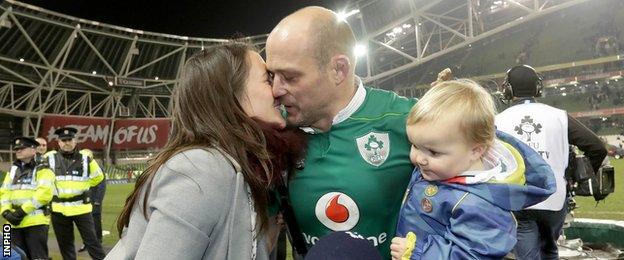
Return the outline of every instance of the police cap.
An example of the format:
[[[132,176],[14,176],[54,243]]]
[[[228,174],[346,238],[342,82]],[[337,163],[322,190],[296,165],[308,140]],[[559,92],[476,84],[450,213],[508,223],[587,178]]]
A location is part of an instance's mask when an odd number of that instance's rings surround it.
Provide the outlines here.
[[[65,128],[61,128],[57,129],[54,133],[58,136],[58,138],[62,140],[73,139],[78,131],[76,128],[70,127],[63,127]]]
[[[36,140],[31,138],[25,137],[18,137],[13,139],[13,143],[14,149],[33,148],[35,148],[40,145],[39,144]]]

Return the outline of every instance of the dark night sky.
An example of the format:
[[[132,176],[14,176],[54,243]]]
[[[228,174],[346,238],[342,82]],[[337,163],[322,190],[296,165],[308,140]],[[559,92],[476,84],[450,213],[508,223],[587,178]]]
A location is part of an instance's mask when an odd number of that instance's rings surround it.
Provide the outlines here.
[[[184,0],[166,1],[100,0],[22,0],[20,1],[38,6],[61,13],[77,17],[120,26],[149,31],[196,37],[219,38],[229,38],[238,33],[248,36],[267,33],[286,15],[302,7],[310,5],[319,5],[334,10],[342,9],[350,2],[346,0],[245,0],[241,1],[209,0],[200,1]]]

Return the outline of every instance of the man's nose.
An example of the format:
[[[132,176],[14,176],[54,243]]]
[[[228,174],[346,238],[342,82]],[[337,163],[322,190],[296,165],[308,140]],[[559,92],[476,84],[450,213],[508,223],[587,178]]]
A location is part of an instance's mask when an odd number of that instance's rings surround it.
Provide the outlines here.
[[[272,91],[274,98],[278,98],[286,94],[286,91],[281,83],[278,82],[274,82],[272,87]]]

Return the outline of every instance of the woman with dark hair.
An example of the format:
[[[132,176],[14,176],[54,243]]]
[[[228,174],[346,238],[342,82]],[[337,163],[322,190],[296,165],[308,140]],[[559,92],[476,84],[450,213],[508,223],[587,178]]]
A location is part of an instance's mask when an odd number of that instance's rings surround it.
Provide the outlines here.
[[[241,43],[230,43],[201,50],[191,57],[184,66],[180,82],[173,95],[172,132],[166,145],[136,182],[135,188],[128,198],[116,224],[121,238],[106,259],[267,259],[272,242],[271,230],[275,225],[275,218],[268,216],[271,188],[284,182],[282,172],[292,169],[295,159],[299,157],[304,145],[302,136],[296,130],[284,130],[285,124],[271,90],[271,78],[267,72],[263,58],[248,45]]]

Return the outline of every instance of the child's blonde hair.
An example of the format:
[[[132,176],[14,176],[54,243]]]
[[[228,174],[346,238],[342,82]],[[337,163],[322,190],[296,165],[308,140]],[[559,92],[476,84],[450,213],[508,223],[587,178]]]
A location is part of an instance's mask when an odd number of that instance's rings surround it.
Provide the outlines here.
[[[454,117],[458,122],[459,128],[466,141],[478,144],[485,144],[489,146],[493,141],[495,137],[495,117],[496,111],[494,103],[489,93],[477,83],[468,79],[457,79],[459,80],[446,81],[439,83],[434,86],[413,106],[407,119],[408,126],[420,123],[430,123],[444,117]]]

